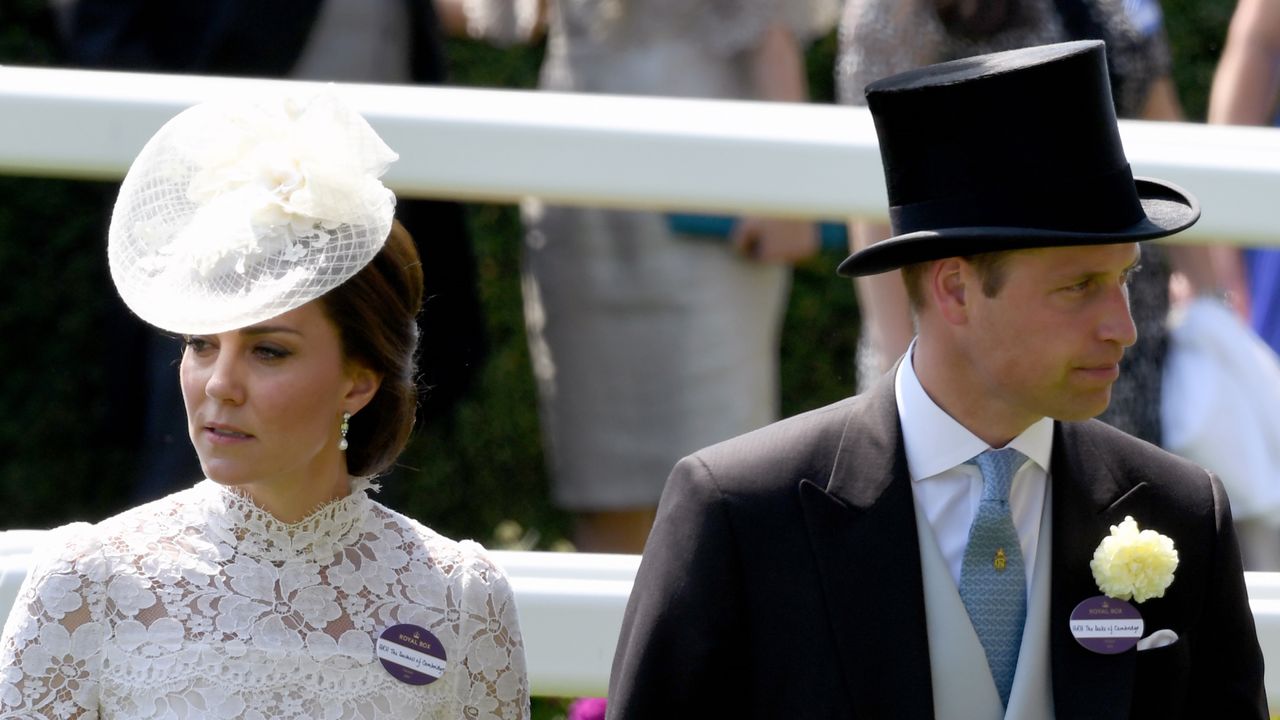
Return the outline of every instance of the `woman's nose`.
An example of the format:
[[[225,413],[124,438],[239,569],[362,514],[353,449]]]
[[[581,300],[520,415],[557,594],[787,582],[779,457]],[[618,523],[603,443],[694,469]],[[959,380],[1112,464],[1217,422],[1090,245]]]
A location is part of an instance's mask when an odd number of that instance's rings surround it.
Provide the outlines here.
[[[226,402],[238,404],[244,401],[244,388],[242,363],[234,352],[228,352],[224,349],[220,351],[209,369],[209,375],[205,385],[205,391],[207,396],[220,402]]]

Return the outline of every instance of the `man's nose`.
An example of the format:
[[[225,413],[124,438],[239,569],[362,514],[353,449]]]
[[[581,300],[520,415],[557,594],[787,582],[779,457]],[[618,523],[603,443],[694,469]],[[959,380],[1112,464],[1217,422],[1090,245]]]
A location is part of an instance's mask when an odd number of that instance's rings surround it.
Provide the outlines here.
[[[1131,346],[1137,341],[1137,331],[1130,308],[1129,293],[1127,286],[1119,286],[1107,299],[1106,305],[1100,322],[1099,333],[1103,340],[1115,342],[1126,348]]]

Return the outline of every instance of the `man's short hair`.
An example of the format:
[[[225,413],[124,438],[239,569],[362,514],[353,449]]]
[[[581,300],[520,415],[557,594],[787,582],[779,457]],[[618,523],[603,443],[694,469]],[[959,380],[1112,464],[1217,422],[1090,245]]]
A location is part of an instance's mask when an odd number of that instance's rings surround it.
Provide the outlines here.
[[[991,298],[996,296],[1002,288],[1006,279],[1005,267],[1008,259],[1016,251],[1004,250],[971,255],[961,258],[973,267],[982,283],[982,290],[985,297]],[[922,262],[904,266],[901,270],[912,312],[918,314],[924,306],[923,275],[932,262]]]

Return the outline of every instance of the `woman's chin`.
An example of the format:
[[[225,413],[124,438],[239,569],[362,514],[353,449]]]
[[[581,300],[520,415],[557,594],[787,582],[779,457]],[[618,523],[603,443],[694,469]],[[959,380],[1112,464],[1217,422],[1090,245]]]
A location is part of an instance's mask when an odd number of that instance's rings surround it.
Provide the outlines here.
[[[234,487],[248,484],[255,475],[250,470],[239,463],[211,462],[201,461],[202,470],[206,478],[224,486]]]

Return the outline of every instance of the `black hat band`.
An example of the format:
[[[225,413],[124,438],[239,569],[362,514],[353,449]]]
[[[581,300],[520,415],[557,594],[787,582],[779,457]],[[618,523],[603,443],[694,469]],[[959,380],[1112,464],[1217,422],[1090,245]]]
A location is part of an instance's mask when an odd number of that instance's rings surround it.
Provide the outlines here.
[[[894,233],[900,235],[921,231],[966,227],[1019,227],[1083,233],[1104,233],[1121,231],[1141,221],[1145,216],[1128,163],[1115,170],[1092,177],[1055,178],[1039,176],[982,188],[981,192],[960,196],[951,196],[891,207],[889,213]]]

